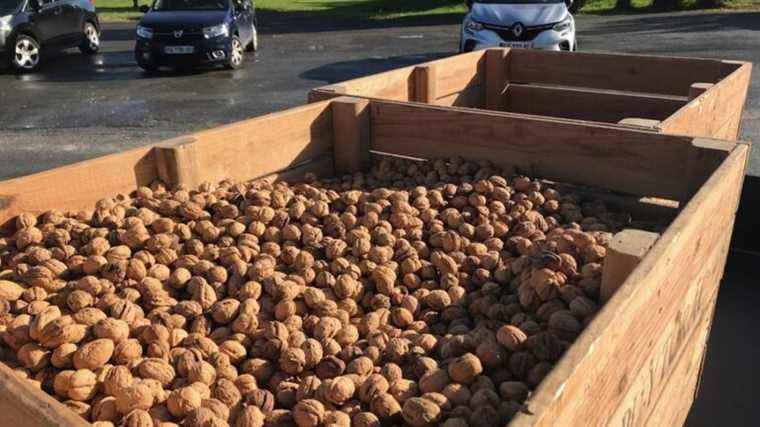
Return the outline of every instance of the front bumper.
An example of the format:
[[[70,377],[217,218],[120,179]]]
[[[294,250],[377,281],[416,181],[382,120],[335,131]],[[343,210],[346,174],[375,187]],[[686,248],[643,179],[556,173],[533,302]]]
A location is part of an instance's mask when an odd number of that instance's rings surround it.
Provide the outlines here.
[[[575,50],[575,30],[573,25],[569,29],[559,32],[552,29],[548,29],[541,32],[534,38],[525,42],[530,43],[530,47],[534,49],[551,50],[557,51],[562,50]],[[504,40],[494,31],[486,28],[475,31],[463,26],[462,33],[461,51],[468,51],[479,50],[494,47],[503,47],[508,45],[511,41]]]
[[[231,37],[219,37],[214,39],[188,40],[181,39],[171,40],[154,39],[150,40],[138,38],[135,47],[135,58],[139,64],[148,64],[158,67],[165,66],[169,67],[174,66],[188,65],[221,64],[227,62],[232,49]],[[168,46],[193,46],[193,53],[187,54],[167,54],[164,49]]]

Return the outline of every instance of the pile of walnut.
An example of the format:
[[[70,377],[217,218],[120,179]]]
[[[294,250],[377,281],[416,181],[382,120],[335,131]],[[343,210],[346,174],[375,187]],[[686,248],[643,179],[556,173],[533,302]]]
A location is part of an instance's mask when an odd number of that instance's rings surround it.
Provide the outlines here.
[[[99,201],[93,213],[19,215],[14,235],[0,240],[0,359],[87,420],[99,426],[367,426],[394,425],[497,426],[509,421],[597,311],[601,265],[611,233],[623,224],[600,203],[581,203],[579,196],[562,194],[524,176],[505,178],[501,169],[451,158],[422,163],[384,159],[369,173],[298,184],[264,183],[202,185],[199,190],[167,190],[159,182],[132,194]]]

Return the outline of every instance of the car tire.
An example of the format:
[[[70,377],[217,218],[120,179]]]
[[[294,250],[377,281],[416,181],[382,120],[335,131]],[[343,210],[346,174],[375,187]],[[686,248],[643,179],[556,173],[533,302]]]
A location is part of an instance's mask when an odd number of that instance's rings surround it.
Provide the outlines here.
[[[24,73],[34,71],[38,68],[41,61],[41,46],[34,37],[26,34],[19,34],[16,37],[9,50],[10,64],[16,72]]]
[[[254,24],[252,24],[252,37],[251,42],[247,45],[245,50],[248,52],[254,52],[258,50],[258,43],[257,32],[256,28]]]
[[[229,69],[237,69],[242,68],[244,59],[244,49],[242,43],[237,35],[234,35],[231,40],[231,47],[229,57],[225,65]]]
[[[84,37],[79,47],[79,49],[83,54],[90,55],[96,54],[99,50],[100,46],[100,35],[96,26],[92,22],[86,21],[83,27],[82,33]]]

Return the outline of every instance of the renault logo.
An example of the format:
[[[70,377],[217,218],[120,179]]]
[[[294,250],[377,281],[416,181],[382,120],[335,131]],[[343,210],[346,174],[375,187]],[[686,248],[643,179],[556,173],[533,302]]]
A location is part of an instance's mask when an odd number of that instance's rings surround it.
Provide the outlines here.
[[[177,30],[173,32],[175,38],[181,38],[183,34],[183,30]]]
[[[523,34],[524,30],[524,25],[518,22],[513,26],[512,31],[515,37],[519,37]]]

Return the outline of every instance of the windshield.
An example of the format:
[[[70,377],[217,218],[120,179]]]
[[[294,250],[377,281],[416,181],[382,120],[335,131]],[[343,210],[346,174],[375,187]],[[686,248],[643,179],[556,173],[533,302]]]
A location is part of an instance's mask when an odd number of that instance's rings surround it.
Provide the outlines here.
[[[222,11],[228,9],[228,0],[158,0],[154,3],[153,10],[158,11],[191,11],[195,10],[216,11]]]
[[[563,3],[565,0],[474,0],[475,3],[488,4],[544,4]]]
[[[23,0],[0,0],[0,16],[10,13],[14,11],[19,7]]]

